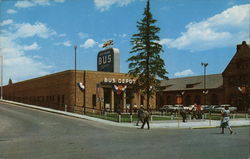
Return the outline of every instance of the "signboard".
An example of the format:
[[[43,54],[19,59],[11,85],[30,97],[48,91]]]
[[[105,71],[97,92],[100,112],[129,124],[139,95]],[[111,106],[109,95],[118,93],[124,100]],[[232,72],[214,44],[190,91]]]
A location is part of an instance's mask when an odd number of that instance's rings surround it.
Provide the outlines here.
[[[120,71],[120,66],[119,53],[119,49],[115,48],[108,48],[110,49],[103,50],[98,53],[97,58],[97,71],[108,72],[114,72],[119,73]]]

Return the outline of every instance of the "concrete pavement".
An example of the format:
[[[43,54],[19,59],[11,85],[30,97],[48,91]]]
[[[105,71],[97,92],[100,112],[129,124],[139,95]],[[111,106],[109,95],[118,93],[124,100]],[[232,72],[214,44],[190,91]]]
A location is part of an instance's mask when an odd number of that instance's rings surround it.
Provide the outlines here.
[[[174,129],[179,128],[189,129],[202,128],[210,128],[219,127],[220,125],[220,121],[216,120],[210,120],[212,121],[206,120],[188,120],[188,121],[184,123],[180,120],[171,120],[169,121],[151,121],[150,124],[150,128],[170,128]],[[59,114],[78,118],[94,121],[105,124],[121,127],[136,128],[140,128],[140,126],[136,126],[136,122],[130,123],[120,123],[101,119],[88,116],[84,115],[67,112],[48,108],[41,107],[33,105],[26,104],[10,101],[4,100],[0,100],[3,102],[7,103],[21,106],[40,110]],[[240,119],[231,119],[230,121],[230,125],[233,126],[250,126],[250,120],[245,118],[243,119],[244,118]],[[145,128],[147,128],[147,125],[145,125]]]

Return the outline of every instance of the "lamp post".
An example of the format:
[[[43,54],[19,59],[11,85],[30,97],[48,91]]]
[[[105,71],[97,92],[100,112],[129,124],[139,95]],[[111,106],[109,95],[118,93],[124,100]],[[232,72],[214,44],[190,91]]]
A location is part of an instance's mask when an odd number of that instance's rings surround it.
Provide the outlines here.
[[[248,95],[249,97],[248,93],[248,89],[249,87],[245,85],[246,86],[242,86],[238,87],[238,89],[241,93],[243,98],[242,99],[244,105],[245,105],[244,109],[245,107],[246,116],[247,118],[248,109],[247,111],[248,105]]]
[[[3,56],[0,56],[1,60],[1,97],[0,97],[2,101],[3,97]]]
[[[75,100],[74,107],[76,107],[76,70],[77,64],[76,60],[77,62],[76,58],[77,60],[76,55],[77,45],[74,46],[75,54],[75,80],[74,84],[75,88]]]
[[[208,63],[203,63],[202,61],[201,65],[204,66],[204,91],[203,89],[204,97],[204,105],[206,105],[206,95],[208,92],[206,89],[206,68],[208,65]]]
[[[206,97],[207,98],[206,96],[208,92],[208,90],[206,90],[206,68],[208,65],[208,63],[204,63],[202,62],[201,64],[204,68],[204,88],[203,92],[204,96],[204,105],[208,104],[207,103],[206,101],[207,101]],[[211,112],[209,109],[209,126],[211,126]]]

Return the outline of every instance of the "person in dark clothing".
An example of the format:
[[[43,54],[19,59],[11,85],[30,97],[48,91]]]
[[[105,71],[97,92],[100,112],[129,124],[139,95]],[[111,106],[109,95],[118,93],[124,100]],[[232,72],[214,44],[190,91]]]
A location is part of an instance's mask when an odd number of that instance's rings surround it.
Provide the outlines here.
[[[183,122],[186,122],[186,111],[183,106],[182,106],[180,110],[180,115],[182,116]]]
[[[137,115],[138,119],[136,125],[137,126],[138,126],[140,121],[142,122],[140,123],[143,123],[142,116],[144,109],[142,105],[137,111]]]
[[[150,128],[149,123],[150,113],[149,112],[144,110],[141,117],[142,117],[143,123],[141,129],[143,129],[145,124],[146,122],[149,130]]]

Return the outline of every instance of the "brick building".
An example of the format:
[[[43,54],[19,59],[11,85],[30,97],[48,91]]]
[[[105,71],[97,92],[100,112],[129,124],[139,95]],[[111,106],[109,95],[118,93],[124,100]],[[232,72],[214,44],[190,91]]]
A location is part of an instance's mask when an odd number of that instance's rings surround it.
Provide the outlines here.
[[[181,78],[177,78],[168,80],[161,81],[161,86],[163,90],[157,93],[156,102],[158,107],[165,105],[172,105],[176,104],[191,105],[195,103],[205,105],[214,105],[229,104],[233,106],[237,106],[238,110],[245,111],[248,109],[250,101],[249,101],[250,71],[250,46],[244,40],[241,45],[237,45],[237,50],[234,56],[231,60],[222,74],[206,75],[206,79],[204,82],[204,76],[197,76]],[[204,91],[204,84],[206,84],[206,88]]]
[[[135,79],[131,78],[127,75],[123,73],[117,73],[77,70],[76,72],[73,70],[69,70],[37,78],[28,80],[5,86],[3,96],[4,94],[4,99],[30,104],[34,104],[37,105],[61,110],[65,110],[65,105],[67,105],[67,111],[78,113],[98,111],[105,108],[113,112],[128,112],[132,106],[137,105],[145,105],[146,99],[139,93],[133,93],[131,90],[131,85],[135,84]],[[150,99],[150,105],[155,106],[155,99]],[[80,82],[84,88],[80,89],[79,85]],[[76,77],[76,82],[78,85],[75,82],[75,75]],[[122,90],[126,89],[126,91]]]
[[[135,84],[135,79],[132,78],[123,73],[117,73],[77,70],[76,72],[73,70],[69,70],[61,72],[8,85],[4,86],[3,91],[3,95],[4,99],[43,106],[61,110],[65,110],[65,105],[67,105],[67,111],[79,113],[94,111],[97,111],[105,108],[115,112],[121,111],[125,112],[130,110],[131,106],[137,105],[137,106],[146,104],[146,99],[139,92],[133,93],[131,89],[131,85]],[[249,106],[250,65],[250,45],[247,45],[246,42],[242,42],[242,44],[237,46],[237,50],[234,56],[222,74],[206,75],[206,90],[204,90],[204,76],[197,76],[165,80],[161,81],[161,86],[163,89],[157,93],[156,97],[150,99],[150,104],[151,108],[156,109],[164,105],[172,105],[177,104],[190,105],[196,103],[209,105],[230,104],[238,107],[239,110],[246,110]],[[86,88],[82,89],[76,83],[80,83]],[[121,91],[125,89],[126,87],[126,91]]]

